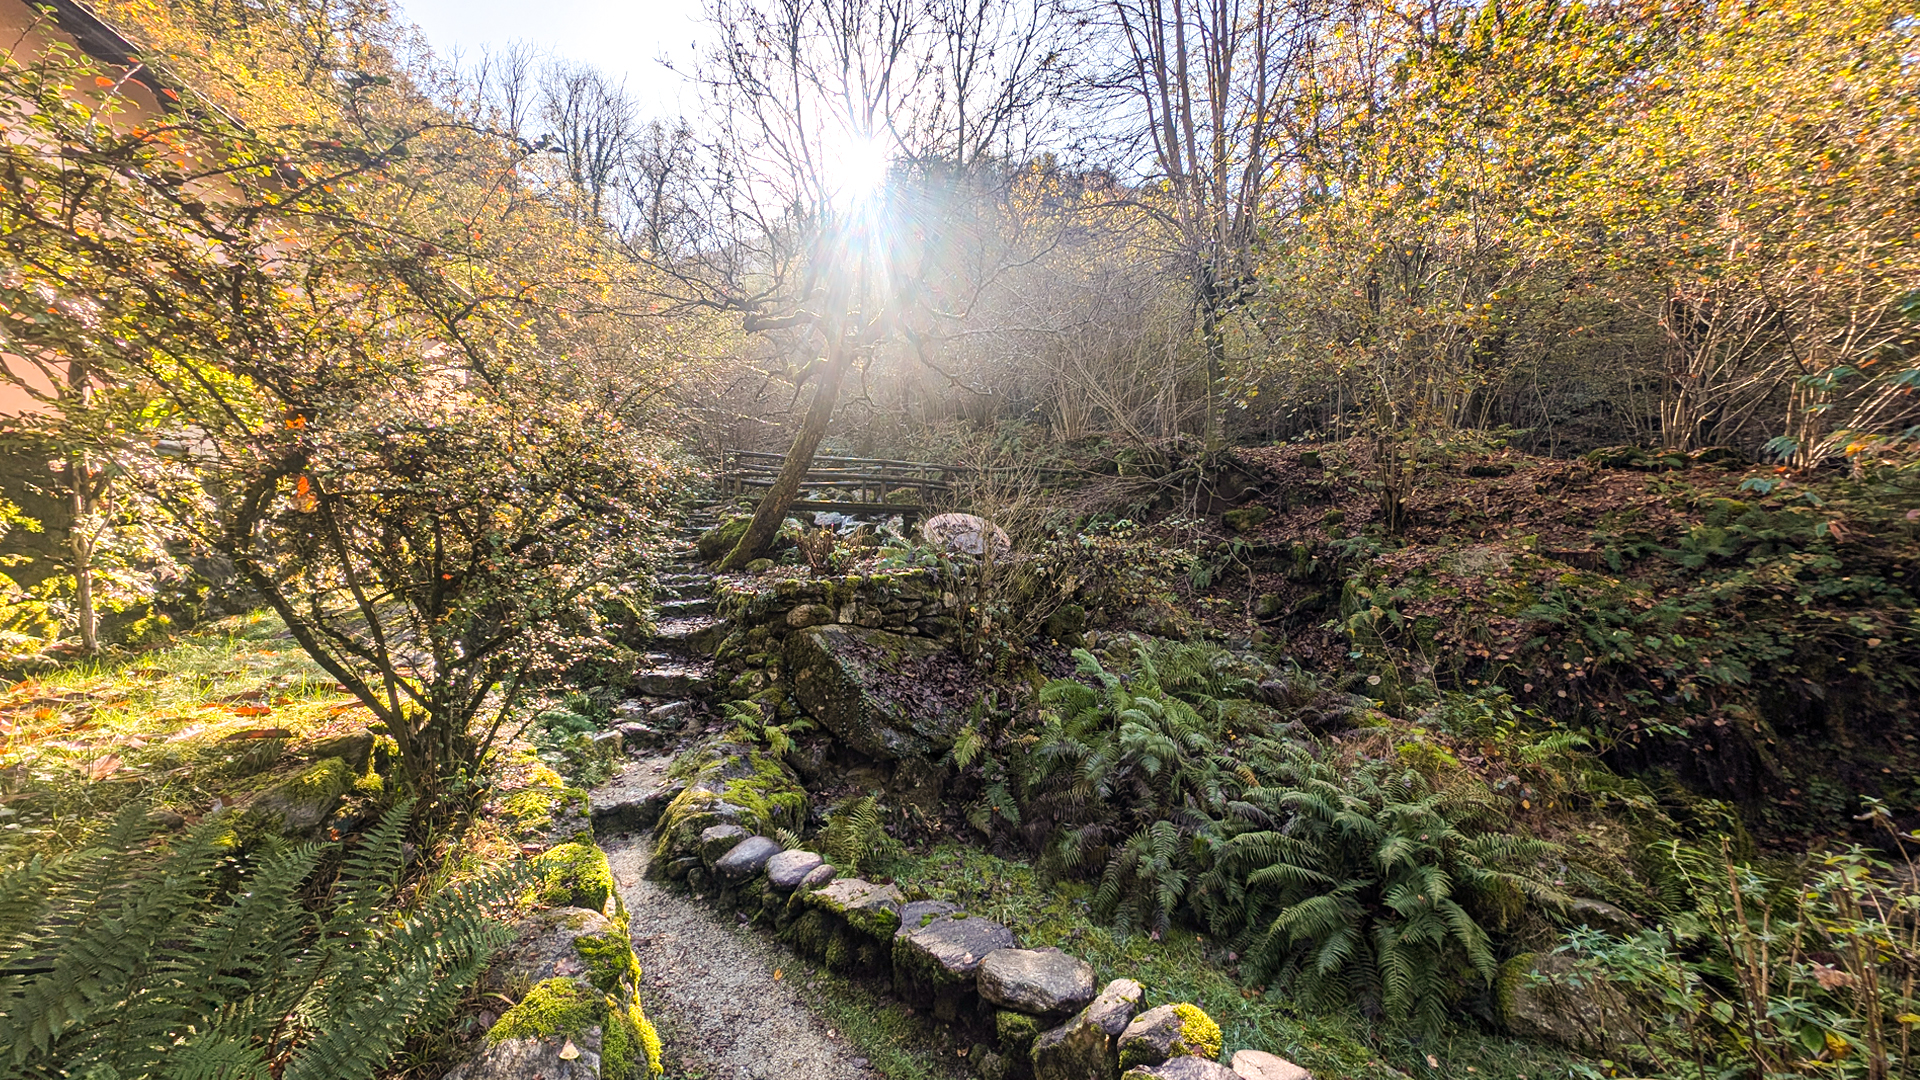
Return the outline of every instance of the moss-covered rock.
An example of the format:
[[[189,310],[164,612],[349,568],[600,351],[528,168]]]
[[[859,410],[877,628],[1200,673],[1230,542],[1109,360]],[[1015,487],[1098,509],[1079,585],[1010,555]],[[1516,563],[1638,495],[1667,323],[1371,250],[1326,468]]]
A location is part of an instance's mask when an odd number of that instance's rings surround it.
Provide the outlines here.
[[[858,627],[831,625],[798,630],[787,639],[785,665],[797,702],[847,746],[869,756],[884,759],[934,755],[950,746],[967,719],[964,710],[909,709],[878,688],[897,663],[923,660],[941,651],[943,646],[929,639]]]
[[[730,553],[744,535],[751,521],[751,516],[734,516],[726,519],[714,528],[701,535],[696,541],[696,551],[704,561],[715,562]]]
[[[1222,1048],[1223,1037],[1219,1027],[1204,1011],[1189,1003],[1176,1003],[1156,1007],[1140,1015],[1127,1026],[1117,1041],[1118,1065],[1124,1071],[1139,1066],[1155,1066],[1181,1056],[1195,1056],[1209,1060],[1218,1058]]]
[[[781,829],[796,831],[805,823],[807,802],[805,790],[784,762],[750,747],[721,742],[684,754],[670,766],[670,773],[687,785],[663,810],[655,827],[656,842],[653,865],[666,868],[680,859],[700,854],[702,834],[717,826],[739,826],[745,834],[771,834]]]
[[[569,906],[601,912],[609,917],[624,920],[625,912],[605,853],[589,840],[579,840],[555,846],[534,860],[534,867],[541,880],[534,892],[534,901],[549,906]]]
[[[485,1040],[489,1048],[523,1040],[572,1041],[578,1050],[597,1054],[600,1076],[609,1080],[636,1080],[663,1075],[659,1036],[636,1001],[608,994],[570,978],[554,978],[536,985],[489,1029]]]
[[[1244,533],[1252,531],[1273,516],[1272,507],[1257,504],[1228,511],[1221,516],[1226,527],[1237,533]]]
[[[1630,1001],[1615,988],[1589,980],[1575,981],[1566,977],[1573,971],[1573,959],[1561,954],[1523,953],[1512,958],[1499,969],[1495,984],[1496,1005],[1501,1022],[1513,1033],[1588,1053],[1610,1053],[1641,1044],[1642,1024]]]
[[[279,819],[287,834],[306,834],[319,827],[336,808],[342,796],[353,788],[355,774],[346,761],[338,757],[328,757],[315,762],[294,775],[262,792],[250,806],[255,814]]]
[[[1037,1017],[1013,1010],[999,1009],[994,1012],[994,1024],[998,1043],[1003,1054],[1016,1061],[1027,1059],[1036,1040],[1044,1029],[1044,1023]]]

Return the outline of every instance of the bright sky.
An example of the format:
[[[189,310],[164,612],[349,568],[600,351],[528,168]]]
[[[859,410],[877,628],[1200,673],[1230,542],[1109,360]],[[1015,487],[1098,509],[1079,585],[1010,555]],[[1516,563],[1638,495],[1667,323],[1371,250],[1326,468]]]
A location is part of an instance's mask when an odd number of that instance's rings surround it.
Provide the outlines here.
[[[693,96],[683,87],[681,77],[656,62],[663,53],[682,66],[691,58],[692,42],[705,39],[705,29],[699,24],[700,0],[504,0],[399,0],[405,15],[422,28],[436,53],[444,59],[459,51],[465,65],[486,48],[497,49],[518,39],[559,57],[594,65],[618,79],[624,77],[629,92],[647,116],[679,114],[682,98],[690,108]]]

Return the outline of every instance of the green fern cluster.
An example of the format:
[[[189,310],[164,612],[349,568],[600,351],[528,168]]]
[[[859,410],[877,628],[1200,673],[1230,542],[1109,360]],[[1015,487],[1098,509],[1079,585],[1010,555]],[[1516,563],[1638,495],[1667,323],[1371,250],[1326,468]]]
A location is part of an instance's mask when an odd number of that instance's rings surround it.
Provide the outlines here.
[[[1536,869],[1554,849],[1544,841],[1509,833],[1498,803],[1478,784],[1437,790],[1421,772],[1366,758],[1344,765],[1318,757],[1304,745],[1269,745],[1258,783],[1238,793],[1202,837],[1208,869],[1198,877],[1194,906],[1215,934],[1243,953],[1246,972],[1255,980],[1283,982],[1310,1005],[1360,1000],[1428,1030],[1441,1026],[1451,1001],[1466,982],[1491,983],[1498,965],[1488,924],[1498,925],[1529,904],[1560,905],[1567,899]]]
[[[1078,677],[1048,683],[1026,753],[1011,758],[1024,827],[1059,868],[1102,868],[1094,912],[1126,926],[1166,928],[1177,915],[1202,924],[1245,958],[1244,971],[1253,981],[1282,983],[1310,1004],[1359,1001],[1424,1027],[1437,1027],[1468,984],[1491,982],[1497,965],[1492,931],[1533,905],[1565,902],[1537,869],[1554,849],[1548,843],[1508,834],[1503,806],[1476,780],[1445,787],[1394,760],[1338,759],[1330,748],[1296,738],[1284,712],[1253,698],[1256,694],[1310,716],[1327,706],[1314,695],[1261,686],[1225,651],[1199,644],[1135,645],[1129,671],[1116,674],[1085,650],[1076,652]]]
[[[243,861],[230,828],[220,820],[201,825],[169,846],[157,844],[142,807],[129,808],[91,846],[54,859],[38,858],[0,872],[0,1057],[10,1075],[125,1080],[171,1078],[317,1080],[376,1076],[411,1034],[443,1022],[510,932],[492,913],[524,884],[509,870],[443,889],[403,914],[394,907],[409,806],[392,810],[343,860],[329,885],[316,880],[335,855],[322,845],[280,847]]]

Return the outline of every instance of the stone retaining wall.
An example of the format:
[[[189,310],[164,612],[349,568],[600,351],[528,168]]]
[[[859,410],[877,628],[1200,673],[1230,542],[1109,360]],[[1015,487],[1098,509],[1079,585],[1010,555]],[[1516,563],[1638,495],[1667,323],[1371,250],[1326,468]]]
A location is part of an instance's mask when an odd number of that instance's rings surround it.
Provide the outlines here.
[[[1020,949],[1015,931],[939,900],[908,901],[894,885],[842,877],[816,853],[788,849],[731,821],[718,822],[689,837],[684,820],[662,837],[663,854],[699,894],[773,928],[795,950],[841,972],[890,978],[899,996],[940,1020],[979,1035],[984,1044],[974,1063],[985,1080],[1312,1080],[1305,1070],[1271,1054],[1251,1049],[1235,1052],[1231,1068],[1218,1062],[1223,1049],[1220,1029],[1200,1008],[1187,1003],[1165,1003],[1149,1009],[1142,984],[1121,977],[1097,989],[1092,965],[1059,949]]]
[[[951,612],[958,601],[941,587],[934,570],[921,568],[868,576],[852,575],[832,578],[760,580],[747,576],[715,580],[716,613],[730,630],[715,650],[716,676],[726,699],[751,699],[780,684],[790,634],[817,626],[840,625],[950,643],[958,625]]]

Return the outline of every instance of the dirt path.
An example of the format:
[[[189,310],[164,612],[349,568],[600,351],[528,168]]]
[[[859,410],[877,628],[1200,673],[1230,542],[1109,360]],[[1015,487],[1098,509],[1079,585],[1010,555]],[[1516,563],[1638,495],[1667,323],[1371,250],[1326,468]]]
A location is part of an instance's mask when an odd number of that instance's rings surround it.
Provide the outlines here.
[[[877,1075],[844,1037],[810,1011],[804,964],[731,915],[724,916],[645,877],[652,844],[648,835],[603,837],[602,842],[630,913],[634,949],[643,969],[641,992],[644,1007],[662,1030],[671,1077],[702,1077],[711,1080],[873,1080]],[[606,787],[644,793],[662,782],[669,757],[657,756],[634,762]],[[782,980],[773,978],[784,967]]]

